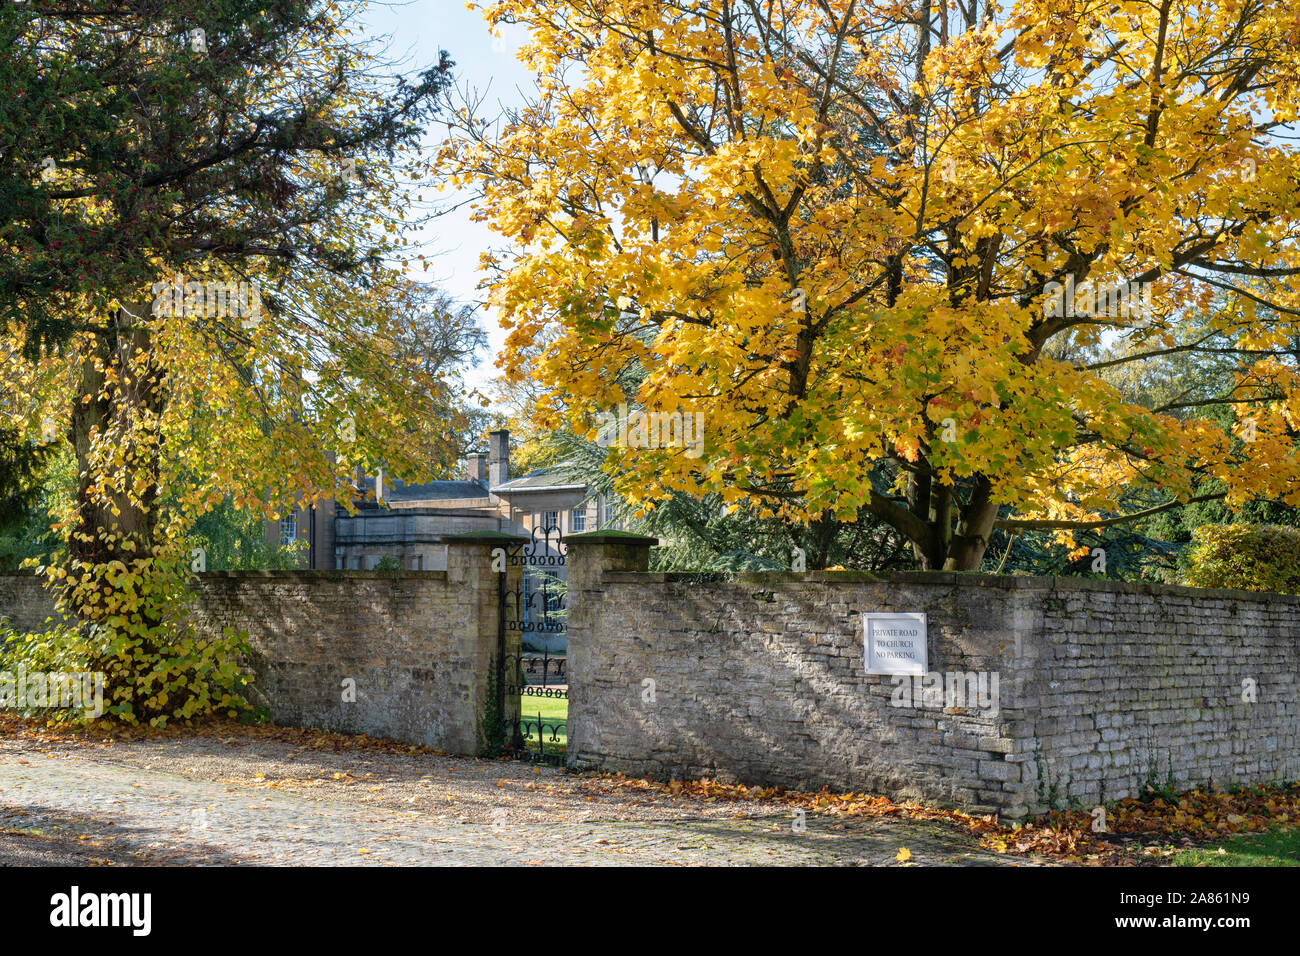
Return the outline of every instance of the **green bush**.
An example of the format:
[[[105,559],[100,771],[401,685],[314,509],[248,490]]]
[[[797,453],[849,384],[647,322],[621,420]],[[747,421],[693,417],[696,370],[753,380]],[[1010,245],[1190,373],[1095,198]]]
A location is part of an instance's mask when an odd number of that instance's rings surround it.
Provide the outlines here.
[[[127,724],[147,723],[163,727],[171,720],[192,720],[220,713],[234,718],[249,709],[244,695],[250,679],[240,668],[240,658],[249,652],[247,635],[226,628],[221,636],[209,640],[196,637],[191,628],[183,628],[169,640],[156,631],[146,642],[102,625],[76,627],[64,622],[43,633],[18,633],[0,623],[0,672],[55,673],[100,675],[103,691],[103,715]],[[18,712],[54,723],[82,723],[88,715],[74,709],[17,708]]]
[[[43,570],[50,578],[66,622],[44,633],[20,634],[0,627],[0,671],[88,673],[101,675],[105,716],[130,725],[145,723],[159,728],[172,721],[190,721],[213,715],[237,717],[249,708],[245,694],[251,679],[240,664],[250,652],[248,634],[227,627],[218,635],[199,635],[186,617],[192,598],[183,559],[147,558],[126,563],[118,559],[100,566],[64,559]],[[74,711],[40,711],[29,715],[44,716],[52,722],[80,722],[83,716]]]
[[[1195,529],[1183,582],[1191,586],[1235,589],[1300,594],[1300,529],[1285,526],[1236,524],[1232,525],[1207,525]]]

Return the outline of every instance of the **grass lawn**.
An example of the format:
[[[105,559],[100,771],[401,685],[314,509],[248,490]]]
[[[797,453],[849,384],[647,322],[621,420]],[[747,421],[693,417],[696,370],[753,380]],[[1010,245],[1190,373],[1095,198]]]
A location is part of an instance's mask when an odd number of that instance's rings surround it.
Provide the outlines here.
[[[1244,835],[1216,844],[1200,848],[1180,851],[1173,856],[1172,863],[1177,866],[1240,867],[1289,867],[1300,866],[1300,827],[1278,828],[1269,832]]]
[[[564,746],[567,742],[566,728],[563,722],[567,720],[568,706],[567,698],[521,695],[521,710],[524,718],[536,720],[539,714],[547,726],[544,739],[545,747],[548,752],[556,751]],[[551,726],[554,722],[561,722],[558,734],[558,742],[550,740]],[[535,733],[527,743],[531,749],[536,748],[537,744]]]

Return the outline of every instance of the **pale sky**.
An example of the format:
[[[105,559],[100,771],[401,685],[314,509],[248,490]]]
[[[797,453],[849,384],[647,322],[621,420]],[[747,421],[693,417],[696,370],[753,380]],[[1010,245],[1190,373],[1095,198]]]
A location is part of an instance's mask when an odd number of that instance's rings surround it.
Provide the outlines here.
[[[389,57],[402,62],[400,71],[409,75],[436,61],[439,47],[446,50],[454,63],[458,86],[469,86],[490,94],[484,108],[486,116],[498,112],[494,104],[519,105],[532,88],[531,74],[514,56],[525,34],[522,28],[508,28],[499,39],[492,36],[480,10],[467,9],[465,0],[409,0],[404,3],[369,3],[363,17],[369,36],[389,38]],[[411,273],[414,278],[435,283],[462,303],[481,303],[483,294],[476,290],[480,277],[477,271],[479,254],[491,247],[502,247],[504,243],[483,225],[470,221],[468,209],[462,208],[436,220],[431,227],[414,237],[428,246],[420,251],[435,258],[427,273],[415,268]],[[480,366],[467,375],[468,385],[481,387],[497,374],[494,363],[506,336],[492,315],[480,310],[481,320],[490,337],[490,354],[483,354]],[[428,141],[432,144],[443,135],[435,130]],[[446,193],[446,201],[453,204],[456,197]]]

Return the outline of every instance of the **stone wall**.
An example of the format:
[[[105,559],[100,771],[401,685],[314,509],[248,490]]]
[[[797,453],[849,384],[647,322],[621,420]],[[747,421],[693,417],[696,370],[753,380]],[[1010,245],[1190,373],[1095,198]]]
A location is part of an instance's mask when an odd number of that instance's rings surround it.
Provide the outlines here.
[[[54,615],[54,606],[49,594],[43,587],[35,574],[28,572],[2,572],[0,576],[0,620],[15,630],[22,632],[34,632],[44,629],[46,620]]]
[[[853,573],[772,574],[713,581],[646,573],[650,540],[602,531],[568,538],[569,764],[576,768],[890,794],[1017,818],[1055,806],[1089,805],[1139,794],[1143,789],[1300,780],[1300,597],[1087,581],[922,573],[881,580]],[[491,571],[491,552],[509,537],[487,533],[451,541],[446,571],[210,573],[199,577],[193,619],[202,633],[229,626],[250,633],[255,687],[277,723],[384,736],[461,753],[479,752],[495,715],[492,661],[498,649],[497,574]],[[861,614],[869,611],[927,613],[929,671],[952,678],[983,676],[983,698],[941,685],[932,699],[914,682],[865,673]],[[22,630],[39,628],[50,611],[47,596],[32,575],[0,575],[0,615]],[[518,630],[505,628],[506,653],[518,653]],[[342,700],[345,679],[356,680],[356,702]],[[507,699],[507,720],[517,718],[518,698]],[[519,587],[516,565],[506,586]]]
[[[248,664],[254,676],[253,703],[267,705],[274,723],[386,737],[457,753],[473,754],[482,750],[496,704],[491,676],[498,644],[497,575],[491,569],[492,540],[460,540],[448,546],[447,570],[420,572],[211,572],[198,576],[191,618],[199,635],[218,634],[227,627],[248,632],[253,652]],[[18,630],[37,630],[52,612],[48,594],[32,574],[0,574],[0,615]],[[355,701],[345,700],[344,680],[355,681]],[[507,651],[517,651],[517,633]]]
[[[711,584],[646,572],[649,543],[597,535],[569,540],[569,766],[670,777],[712,777],[745,783],[877,792],[1019,817],[1057,805],[1094,805],[1157,787],[1259,783],[1300,779],[1300,681],[1300,598],[1093,581],[944,574],[902,575],[883,581],[852,573],[766,574]],[[871,611],[927,613],[929,670],[954,676],[983,674],[989,698],[911,695],[913,681],[865,674],[861,613]]]

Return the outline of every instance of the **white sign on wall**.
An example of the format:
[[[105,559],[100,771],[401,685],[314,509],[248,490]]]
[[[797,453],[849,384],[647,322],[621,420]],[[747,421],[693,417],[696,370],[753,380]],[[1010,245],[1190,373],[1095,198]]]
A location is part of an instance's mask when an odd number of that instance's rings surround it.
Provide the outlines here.
[[[925,613],[863,613],[863,622],[866,668],[867,674],[891,674],[924,675],[928,672],[927,639],[927,621]]]

